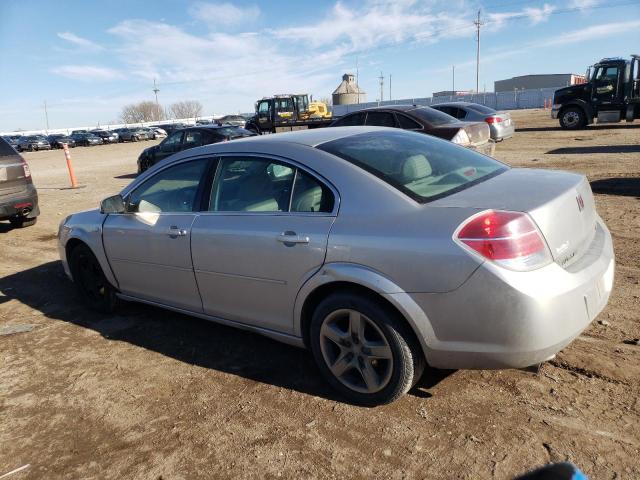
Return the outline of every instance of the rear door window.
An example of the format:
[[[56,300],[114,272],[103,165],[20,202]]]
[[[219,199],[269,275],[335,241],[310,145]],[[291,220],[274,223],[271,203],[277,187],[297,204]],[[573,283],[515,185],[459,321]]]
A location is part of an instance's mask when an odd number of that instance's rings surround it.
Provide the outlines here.
[[[418,130],[422,129],[422,126],[407,116],[402,114],[397,114],[397,118],[401,129],[402,128],[408,130]]]
[[[359,126],[364,125],[365,116],[365,112],[358,112],[346,116],[336,121],[333,126]]]
[[[371,126],[396,127],[395,119],[393,114],[389,112],[368,112],[365,124]]]

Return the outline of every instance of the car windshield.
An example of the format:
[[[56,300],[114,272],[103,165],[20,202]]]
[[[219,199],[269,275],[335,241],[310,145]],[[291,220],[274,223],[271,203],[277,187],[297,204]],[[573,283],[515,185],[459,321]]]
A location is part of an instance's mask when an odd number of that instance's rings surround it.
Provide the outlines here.
[[[467,108],[483,114],[492,114],[496,113],[496,110],[486,106],[477,104],[472,104],[464,106]]]
[[[373,132],[344,137],[316,147],[350,162],[377,176],[417,201],[423,203],[447,196],[506,171],[508,167],[493,159],[443,140],[419,133],[397,130],[399,131]]]
[[[437,126],[457,122],[457,119],[445,113],[439,111],[435,109],[427,107],[419,107],[414,109],[406,112],[420,119],[428,124],[432,126]]]

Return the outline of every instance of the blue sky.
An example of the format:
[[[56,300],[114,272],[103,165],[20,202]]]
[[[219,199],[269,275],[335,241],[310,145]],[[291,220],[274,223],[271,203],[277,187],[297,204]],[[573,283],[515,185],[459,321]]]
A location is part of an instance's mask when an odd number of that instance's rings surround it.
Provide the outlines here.
[[[479,7],[482,13],[480,90],[493,91],[493,81],[529,73],[582,73],[588,65],[604,56],[627,56],[640,48],[640,0],[580,0],[552,1],[506,0],[342,0],[231,2],[207,0],[156,0],[149,2],[114,0],[90,1],[0,0],[0,130],[44,128],[43,102],[47,100],[50,128],[103,124],[117,121],[124,104],[153,99],[153,78],[159,83],[159,100],[164,106],[179,100],[199,100],[205,107],[204,115],[252,111],[254,100],[273,93],[308,92],[316,98],[329,97],[343,73],[359,66],[360,84],[372,102],[379,97],[378,75],[386,76],[384,97],[388,97],[388,75],[392,74],[393,98],[426,97],[434,91],[451,89],[451,65],[456,65],[456,89],[475,89],[475,30],[472,22]]]

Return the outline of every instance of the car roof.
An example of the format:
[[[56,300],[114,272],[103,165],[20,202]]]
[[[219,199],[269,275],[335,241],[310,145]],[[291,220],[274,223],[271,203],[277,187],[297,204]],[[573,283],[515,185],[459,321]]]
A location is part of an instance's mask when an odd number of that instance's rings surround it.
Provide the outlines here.
[[[445,102],[434,104],[432,104],[432,107],[441,106],[448,106],[465,107],[469,107],[475,105],[480,105],[472,102],[466,102],[460,101],[462,102]]]

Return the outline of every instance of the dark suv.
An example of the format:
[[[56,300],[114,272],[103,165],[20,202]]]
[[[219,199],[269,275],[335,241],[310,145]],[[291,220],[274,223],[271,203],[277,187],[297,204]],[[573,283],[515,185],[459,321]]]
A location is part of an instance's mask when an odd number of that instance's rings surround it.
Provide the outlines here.
[[[18,152],[4,139],[0,137],[0,220],[9,220],[14,227],[25,227],[35,224],[39,213],[37,192],[32,182],[30,170],[26,162]]]
[[[184,150],[201,146],[255,135],[254,133],[239,127],[230,125],[197,125],[175,131],[157,145],[145,149],[140,155],[138,159],[138,172],[141,173],[165,158],[177,152]]]

